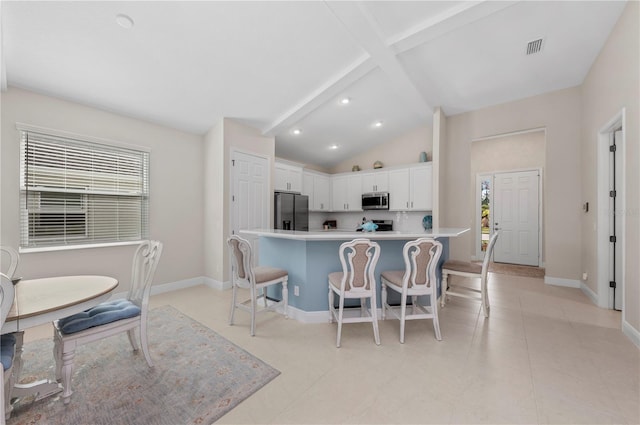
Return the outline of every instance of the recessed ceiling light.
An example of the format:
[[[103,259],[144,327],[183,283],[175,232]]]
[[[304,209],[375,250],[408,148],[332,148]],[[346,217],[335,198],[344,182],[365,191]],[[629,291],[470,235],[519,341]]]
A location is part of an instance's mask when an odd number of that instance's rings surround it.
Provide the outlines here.
[[[338,149],[340,147],[336,144],[332,144],[334,145],[330,145],[329,148],[329,149],[334,150]]]
[[[376,128],[378,128],[382,126],[383,124],[383,122],[381,121],[377,121],[372,125]]]
[[[130,16],[123,14],[119,14],[117,15],[116,16],[116,23],[123,28],[127,29],[131,29],[134,25],[134,21],[133,20]]]
[[[344,105],[349,104],[351,99],[348,97],[346,97],[342,99],[341,98],[340,103]]]
[[[295,135],[299,135],[303,132],[300,129],[296,128],[297,129],[293,129],[292,132]]]

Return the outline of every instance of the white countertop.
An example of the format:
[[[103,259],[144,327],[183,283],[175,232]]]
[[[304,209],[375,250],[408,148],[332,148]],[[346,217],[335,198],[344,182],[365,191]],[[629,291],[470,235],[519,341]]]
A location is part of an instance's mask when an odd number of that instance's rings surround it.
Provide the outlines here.
[[[273,229],[262,229],[240,230],[240,234],[288,239],[311,241],[347,240],[358,238],[367,238],[373,240],[403,240],[416,239],[422,237],[456,237],[470,230],[469,228],[441,228],[418,232],[383,231],[365,232],[356,232],[348,230],[341,230],[337,229],[314,231],[297,231]]]

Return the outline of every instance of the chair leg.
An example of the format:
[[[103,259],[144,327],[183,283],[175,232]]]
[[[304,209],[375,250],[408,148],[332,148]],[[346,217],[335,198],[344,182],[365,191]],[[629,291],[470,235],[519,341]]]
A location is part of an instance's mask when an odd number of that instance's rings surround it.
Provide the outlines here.
[[[285,318],[288,318],[288,279],[285,277],[282,283],[282,295],[284,307],[284,314]]]
[[[14,336],[16,337],[16,344],[15,349],[16,349],[13,369],[16,377],[20,376],[23,366],[23,361],[22,357],[24,342],[24,331],[14,332]]]
[[[75,351],[76,347],[74,342],[72,347],[69,347],[62,343],[62,379],[63,391],[62,396],[64,404],[68,404],[70,402],[70,398],[73,392],[71,388],[71,385],[74,367],[73,363],[75,355]]]
[[[374,333],[374,338],[376,345],[380,345],[380,340],[378,323],[377,314],[377,304],[375,296],[375,292],[374,295],[371,299],[370,297],[371,310],[371,314]]]
[[[141,321],[140,332],[140,341],[143,353],[147,362],[149,367],[154,367],[153,363],[151,359],[150,352],[148,346],[148,339],[146,322],[146,318]],[[134,330],[130,330],[128,333],[133,336]]]
[[[251,336],[255,336],[255,323],[256,319],[257,301],[257,294],[255,286],[252,286],[250,290],[251,292]]]
[[[55,378],[57,382],[62,382],[62,342],[59,337],[56,330],[54,328],[54,347],[53,352],[55,363]]]
[[[334,319],[334,296],[333,291],[330,287],[329,290],[328,294],[329,312],[329,323],[333,323]]]
[[[338,323],[337,338],[336,347],[338,348],[340,347],[341,339],[341,334],[343,321],[344,299],[343,297],[340,297],[339,306],[338,319]]]
[[[438,309],[437,294],[435,290],[430,296],[430,300],[431,308],[433,316],[433,323],[435,335],[437,340],[440,341],[442,340],[440,328],[439,323]]]
[[[135,351],[137,352],[139,348],[138,345],[135,335],[135,330],[133,329],[131,329],[127,331],[127,335],[131,346],[132,346],[133,351]]]
[[[404,343],[405,326],[406,310],[407,294],[402,292],[401,297],[401,307],[400,328],[400,343]]]
[[[386,320],[387,297],[387,290],[386,285],[382,279],[381,286],[381,304],[382,310],[381,312],[383,321]]]
[[[481,279],[481,290],[482,304],[484,315],[487,319],[488,318],[490,314],[490,310],[488,294],[487,287],[487,279]]]
[[[265,308],[268,307],[267,300],[267,287],[263,287],[265,288],[262,288],[262,293],[263,303]]]
[[[229,319],[229,325],[233,325],[234,323],[234,313],[236,308],[237,296],[237,287],[235,283],[232,283],[232,296],[231,309]]]
[[[442,273],[441,290],[441,307],[444,307],[446,303],[446,292],[448,288],[448,274],[443,271]]]

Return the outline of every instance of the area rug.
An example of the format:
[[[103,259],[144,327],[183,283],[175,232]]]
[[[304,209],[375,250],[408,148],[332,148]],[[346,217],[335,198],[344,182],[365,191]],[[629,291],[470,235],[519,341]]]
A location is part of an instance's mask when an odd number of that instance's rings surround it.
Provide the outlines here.
[[[149,347],[155,367],[149,368],[141,351],[133,352],[125,334],[82,346],[76,352],[71,401],[66,407],[58,395],[36,402],[27,398],[18,402],[7,424],[69,425],[162,424],[170,425],[191,424],[211,424],[280,374],[280,372],[208,328],[182,314],[172,307],[166,306],[150,310],[148,326],[149,334]],[[21,381],[26,382],[44,378],[55,379],[52,354],[53,342],[47,339],[25,344],[23,357],[24,365]]]

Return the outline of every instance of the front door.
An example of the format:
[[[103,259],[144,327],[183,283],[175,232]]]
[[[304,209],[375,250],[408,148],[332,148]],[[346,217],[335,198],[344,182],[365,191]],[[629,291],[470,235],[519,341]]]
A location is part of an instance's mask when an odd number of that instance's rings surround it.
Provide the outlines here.
[[[494,249],[494,262],[535,266],[539,266],[539,171],[530,171],[499,173],[495,174],[494,191],[494,208],[493,221],[495,230],[499,229],[501,233]]]

